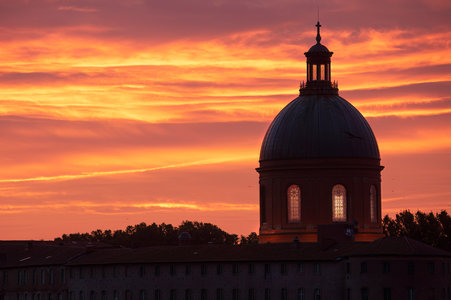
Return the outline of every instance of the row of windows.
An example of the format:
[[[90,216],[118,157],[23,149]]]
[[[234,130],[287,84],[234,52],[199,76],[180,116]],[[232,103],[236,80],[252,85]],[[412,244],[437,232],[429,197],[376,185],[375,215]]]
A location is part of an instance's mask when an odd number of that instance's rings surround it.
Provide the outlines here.
[[[448,274],[449,276],[451,271],[450,264],[451,263],[446,263],[442,262],[441,265],[441,274],[443,275]],[[389,262],[382,262],[381,267],[381,269],[382,273],[387,274],[391,272],[391,263]],[[406,270],[409,275],[411,275],[415,274],[415,263],[411,261],[407,263]],[[433,262],[427,262],[427,272],[431,275],[435,274],[435,263]],[[360,272],[361,274],[368,273],[368,263],[366,262],[361,262],[360,265]],[[350,275],[350,263],[346,263],[346,273]]]
[[[347,195],[346,188],[342,185],[338,184],[333,187],[332,192],[332,221],[337,222],[343,222],[347,221]],[[290,185],[287,190],[287,197],[288,219],[288,223],[300,223],[301,219],[301,188],[297,185]],[[370,221],[374,224],[377,220],[377,196],[376,187],[372,184],[369,191],[370,207]]]
[[[44,284],[48,283],[51,284],[55,284],[55,273],[53,269],[48,270],[42,269],[41,270],[33,269],[31,275],[31,280],[32,284],[39,284],[37,283]],[[25,270],[19,270],[18,273],[18,284],[21,285],[25,285],[27,284],[29,279],[28,270],[24,269]],[[60,276],[61,282],[65,283],[65,269],[61,269],[60,272]],[[6,281],[7,279],[7,274],[6,276]]]
[[[437,292],[435,288],[429,288],[427,292],[427,298],[424,299],[435,300],[436,298],[436,294],[440,293],[441,295],[440,299],[447,300],[445,299],[450,299],[451,294],[449,285],[447,288],[441,288],[441,292]],[[416,300],[417,294],[416,288],[412,287],[408,287],[407,289],[404,289],[406,298],[403,299]],[[383,290],[383,300],[391,300],[396,298],[392,298],[392,289],[389,287],[384,287]],[[369,290],[366,286],[360,289],[360,299],[365,300],[369,300]],[[347,290],[347,300],[351,300],[352,298],[351,290],[349,287]],[[399,292],[396,294],[399,295]]]
[[[331,80],[330,71],[330,64],[312,64],[308,63],[307,66],[307,81],[325,80],[329,81]]]
[[[159,289],[156,289],[150,293],[145,290],[139,290],[139,300],[160,300],[164,299],[175,300],[191,300],[195,298],[198,299],[199,294],[201,300],[214,299],[219,300],[230,299],[230,291],[232,300],[238,300],[243,299],[256,300],[259,293],[263,294],[265,300],[269,300],[273,297],[275,299],[288,300],[288,288],[283,288],[278,290],[269,288],[259,290],[252,288],[246,289],[244,290],[236,288],[230,290],[226,290],[222,288],[212,289],[214,290],[203,289],[196,291],[189,289],[181,290],[171,289],[166,293]],[[96,291],[90,291],[87,297],[83,291],[77,293],[73,291],[69,292],[69,300],[108,300],[109,298],[113,300],[119,300],[120,296],[117,290],[109,293],[103,289],[98,296]],[[306,291],[302,288],[298,288],[292,292],[294,292],[297,300],[305,300]],[[123,299],[128,300],[133,300],[133,292],[127,289],[123,295]],[[320,300],[321,290],[317,288],[313,290],[314,299]]]
[[[128,266],[118,267],[118,266],[95,268],[97,267],[89,267],[69,268],[69,278],[77,278],[81,279],[88,278],[96,278],[96,270],[100,270],[100,275],[103,279],[107,277],[108,273],[114,277],[122,276],[127,277],[132,276],[131,272],[138,272],[140,277],[144,277],[149,271],[149,267],[142,265],[136,268]],[[24,269],[17,272],[18,284],[25,285],[29,283],[36,284],[55,284],[55,271],[52,269],[34,269],[31,273],[31,283],[29,270]],[[224,273],[224,264],[217,264],[213,271],[210,265],[202,264],[196,268],[189,264],[187,264],[183,267],[179,265],[172,264],[166,269],[171,277],[180,274],[191,275],[194,271],[201,275],[214,274],[220,275]],[[278,272],[283,275],[287,275],[292,264],[281,263],[280,265],[272,264],[264,264],[263,274],[265,278],[270,278],[270,274]],[[238,274],[244,272],[251,274],[259,273],[255,269],[255,264],[242,265],[234,263],[231,267],[231,274]],[[159,277],[165,269],[159,265],[154,265],[152,274]],[[304,263],[298,263],[294,265],[294,271],[299,273],[304,272]],[[321,263],[313,263],[313,274],[321,274]],[[66,269],[60,269],[60,283],[66,283]],[[3,284],[8,284],[8,273],[6,270],[2,272]]]
[[[263,294],[265,300],[276,299],[287,300],[289,292],[287,288],[283,288],[279,290],[267,288],[261,290],[257,290],[253,288],[242,290],[236,288],[231,290],[232,298],[234,300],[246,299],[253,300],[257,299],[258,291]],[[87,294],[83,291],[76,292],[72,291],[69,292],[69,300],[117,300],[122,299],[129,300],[133,300],[133,291],[127,290],[122,294],[116,290],[108,293],[105,289],[98,294],[96,291],[91,291]],[[149,300],[153,299],[158,300],[170,298],[168,300],[191,300],[195,297],[193,290],[189,289],[181,290],[171,289],[167,296],[161,289],[155,289],[151,294],[146,290],[139,290],[138,297],[139,300]],[[62,292],[56,295],[48,294],[35,293],[29,294],[25,293],[20,295],[18,292],[16,300],[64,300]],[[225,299],[226,290],[220,288],[213,290],[202,289],[199,291],[201,300],[213,299],[220,300]],[[436,299],[436,295],[441,299],[448,299],[451,295],[450,286],[441,289],[429,288],[426,293],[428,299]],[[306,291],[303,287],[293,290],[296,300],[306,300]],[[417,296],[417,290],[413,287],[408,287],[405,291],[406,299],[411,300],[415,300]],[[386,287],[382,289],[383,296],[383,300],[392,300],[392,288]],[[360,299],[365,300],[369,300],[370,290],[366,287],[360,288]],[[321,300],[321,291],[318,287],[311,291],[314,300]],[[352,300],[352,295],[351,288],[347,288],[346,293],[346,300]],[[5,296],[0,293],[0,300],[8,300]]]

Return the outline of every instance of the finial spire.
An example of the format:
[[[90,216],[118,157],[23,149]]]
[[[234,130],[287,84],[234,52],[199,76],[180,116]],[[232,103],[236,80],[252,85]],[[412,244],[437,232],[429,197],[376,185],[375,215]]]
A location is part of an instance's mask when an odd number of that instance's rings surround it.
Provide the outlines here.
[[[316,25],[315,25],[317,28],[317,33],[316,40],[318,44],[319,44],[321,40],[320,31],[321,23],[320,25],[319,19]]]

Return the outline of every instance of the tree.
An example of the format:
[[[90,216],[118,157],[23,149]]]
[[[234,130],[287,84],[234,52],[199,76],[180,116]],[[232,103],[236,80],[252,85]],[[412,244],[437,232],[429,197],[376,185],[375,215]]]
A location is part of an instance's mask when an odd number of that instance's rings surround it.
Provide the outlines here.
[[[102,242],[116,245],[120,245],[130,247],[138,247],[160,245],[178,245],[178,236],[183,232],[189,232],[192,238],[191,244],[206,244],[210,243],[219,244],[227,244],[234,245],[238,243],[238,236],[235,234],[230,234],[224,231],[214,224],[189,221],[183,221],[178,228],[172,225],[163,223],[159,224],[153,223],[150,226],[143,222],[133,226],[129,225],[123,230],[107,230],[103,231],[99,229],[91,232],[91,234],[87,233],[63,234],[62,237],[55,238],[55,241],[75,241]],[[252,243],[259,239],[255,232],[250,234],[245,243]]]
[[[444,209],[439,213],[426,213],[419,211],[417,211],[414,216],[408,209],[397,214],[394,219],[390,218],[387,214],[383,219],[383,229],[386,236],[406,236],[444,250],[451,251],[451,217]]]

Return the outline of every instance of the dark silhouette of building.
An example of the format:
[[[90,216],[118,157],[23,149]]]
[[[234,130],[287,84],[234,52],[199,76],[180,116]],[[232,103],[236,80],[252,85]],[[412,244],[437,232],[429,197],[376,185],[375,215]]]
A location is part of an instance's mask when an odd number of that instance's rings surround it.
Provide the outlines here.
[[[377,144],[369,125],[358,111],[338,94],[337,85],[331,82],[330,58],[333,54],[322,44],[318,25],[317,43],[307,53],[307,83],[301,84],[300,95],[283,109],[270,126],[263,141],[260,159],[260,202],[261,216],[260,243],[244,245],[191,245],[190,233],[180,233],[178,246],[158,246],[132,249],[95,244],[44,242],[0,242],[0,300],[239,300],[302,300],[309,299],[320,300],[383,299],[434,300],[451,299],[451,253],[435,248],[405,237],[381,237],[380,160]]]
[[[338,95],[337,84],[331,81],[331,52],[321,42],[320,25],[318,21],[316,43],[304,54],[307,58],[307,81],[301,83],[300,95],[286,106],[274,119],[267,131],[262,144],[260,156],[260,166],[257,170],[260,175],[260,242],[287,242],[296,237],[301,241],[318,241],[318,234],[325,236],[334,235],[340,239],[354,238],[358,241],[371,241],[381,237],[381,173],[380,157],[377,143],[369,124],[356,108]]]

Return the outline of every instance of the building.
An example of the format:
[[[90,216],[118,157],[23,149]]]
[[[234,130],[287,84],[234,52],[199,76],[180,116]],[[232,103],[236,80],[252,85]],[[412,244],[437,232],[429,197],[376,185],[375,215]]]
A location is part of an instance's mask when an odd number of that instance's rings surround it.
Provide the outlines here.
[[[318,240],[318,234],[325,234],[329,231],[352,230],[356,241],[371,241],[381,237],[381,171],[379,150],[374,134],[364,117],[348,102],[339,96],[337,84],[331,81],[331,52],[321,42],[320,25],[318,21],[316,43],[305,54],[307,61],[307,77],[306,82],[301,83],[300,95],[285,107],[275,118],[267,131],[262,144],[260,156],[260,166],[257,170],[260,175],[260,241],[265,242],[287,242],[296,237],[300,240],[314,242]]]
[[[240,300],[292,300],[409,299],[451,299],[451,254],[408,238],[381,237],[380,158],[377,143],[369,125],[358,111],[338,94],[337,85],[331,81],[331,53],[321,42],[319,21],[317,27],[317,42],[307,53],[307,81],[301,85],[300,95],[283,109],[270,126],[263,141],[260,158],[260,199],[261,221],[259,244],[230,246],[226,245],[189,245],[189,234],[180,234],[183,245],[147,247],[135,249],[77,243],[69,244],[54,242],[0,242],[0,300]]]

